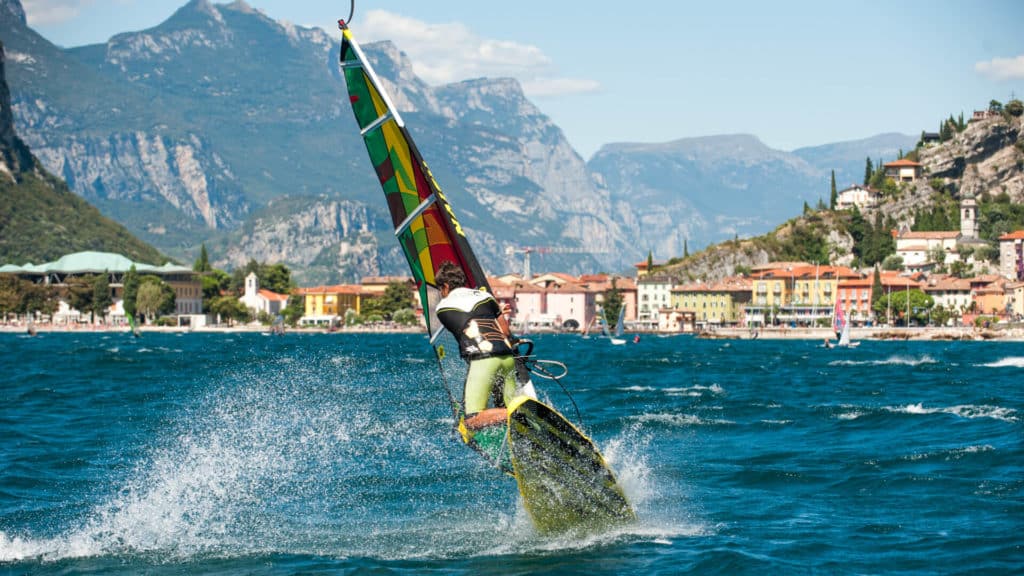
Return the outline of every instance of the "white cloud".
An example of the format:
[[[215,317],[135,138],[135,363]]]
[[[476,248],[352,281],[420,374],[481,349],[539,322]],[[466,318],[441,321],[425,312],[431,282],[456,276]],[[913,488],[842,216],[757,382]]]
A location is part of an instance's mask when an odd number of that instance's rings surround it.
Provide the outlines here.
[[[983,75],[996,80],[1001,80],[1024,79],[1024,55],[1020,55],[1012,58],[995,58],[989,61],[979,62],[975,64],[975,70]]]
[[[94,0],[22,0],[22,5],[26,15],[26,20],[30,26],[50,25],[62,23],[73,19],[79,15],[82,9],[92,4]]]
[[[532,96],[539,97],[555,96],[569,94],[589,93],[598,91],[601,87],[599,82],[595,80],[585,79],[563,78],[536,77],[522,81],[524,92]]]
[[[511,41],[482,38],[460,23],[430,24],[382,10],[372,10],[365,13],[354,30],[361,41],[391,40],[411,58],[415,73],[429,84],[438,85],[479,77],[512,77],[520,81],[529,96],[546,96],[593,91],[600,87],[596,81],[558,77],[550,58],[538,47]]]

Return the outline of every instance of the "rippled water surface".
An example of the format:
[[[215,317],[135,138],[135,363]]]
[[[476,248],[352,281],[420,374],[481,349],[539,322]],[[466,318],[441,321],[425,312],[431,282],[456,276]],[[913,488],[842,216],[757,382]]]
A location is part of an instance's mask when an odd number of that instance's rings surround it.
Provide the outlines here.
[[[1024,343],[864,342],[855,350],[827,350],[810,341],[720,341],[644,336],[639,344],[612,346],[603,340],[564,336],[537,337],[539,355],[564,361],[571,371],[564,384],[575,403],[555,385],[538,382],[548,399],[596,439],[641,518],[635,526],[584,538],[550,538],[534,534],[512,481],[490,469],[454,437],[445,393],[424,337],[417,335],[146,334],[138,341],[121,334],[0,334],[0,574],[290,574],[294,573],[597,574],[872,574],[1021,573],[1024,563]]]

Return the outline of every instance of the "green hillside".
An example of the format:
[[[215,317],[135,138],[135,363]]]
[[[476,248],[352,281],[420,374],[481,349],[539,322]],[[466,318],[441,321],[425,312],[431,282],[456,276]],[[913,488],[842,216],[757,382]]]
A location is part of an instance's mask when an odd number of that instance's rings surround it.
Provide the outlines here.
[[[68,190],[63,182],[47,174],[22,173],[20,182],[15,182],[7,175],[0,175],[0,263],[22,264],[53,261],[66,254],[85,250],[119,253],[134,261],[160,265],[169,260],[157,250],[133,236],[126,228],[104,216],[95,208]]]

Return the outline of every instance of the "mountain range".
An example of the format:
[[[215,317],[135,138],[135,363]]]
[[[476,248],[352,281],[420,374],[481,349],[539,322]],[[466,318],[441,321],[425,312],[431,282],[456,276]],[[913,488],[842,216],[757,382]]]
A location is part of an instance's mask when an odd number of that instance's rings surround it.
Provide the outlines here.
[[[324,31],[275,21],[240,0],[224,6],[193,0],[153,29],[117,34],[106,43],[65,49],[54,45],[28,27],[20,0],[0,0],[0,37],[7,49],[7,72],[16,129],[46,168],[64,179],[71,190],[163,252],[188,263],[204,242],[215,265],[229,269],[252,260],[287,263],[301,283],[348,281],[367,275],[406,273],[381,195],[350,110],[337,63],[338,41]],[[911,149],[918,137],[892,134],[786,152],[769,148],[752,135],[709,136],[662,143],[610,143],[584,162],[558,127],[525,96],[518,82],[504,78],[484,78],[431,87],[416,76],[408,58],[391,42],[363,46],[460,218],[482,263],[492,274],[521,269],[517,248],[548,247],[533,268],[585,271],[625,271],[652,252],[659,260],[722,240],[762,233],[801,211],[803,203],[827,199],[832,170],[840,187],[862,180],[865,157],[894,159],[900,149]]]

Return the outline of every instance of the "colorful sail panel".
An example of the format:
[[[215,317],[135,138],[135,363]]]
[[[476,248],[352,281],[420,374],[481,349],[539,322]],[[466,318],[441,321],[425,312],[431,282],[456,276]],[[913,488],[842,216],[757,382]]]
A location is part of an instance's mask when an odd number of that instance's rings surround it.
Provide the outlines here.
[[[340,58],[352,108],[378,179],[384,192],[397,237],[408,262],[413,276],[420,288],[420,298],[428,319],[428,330],[432,335],[439,326],[432,312],[430,288],[437,289],[434,278],[439,267],[445,262],[457,263],[465,273],[470,287],[488,288],[486,278],[452,209],[414,143],[399,114],[382,88],[378,78],[344,22],[339,22],[343,35]]]

